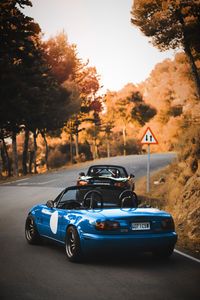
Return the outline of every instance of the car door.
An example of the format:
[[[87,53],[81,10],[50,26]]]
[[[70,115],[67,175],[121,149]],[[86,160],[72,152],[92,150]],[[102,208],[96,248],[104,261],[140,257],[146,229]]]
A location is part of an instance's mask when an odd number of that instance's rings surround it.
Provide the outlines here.
[[[59,239],[61,242],[65,242],[66,230],[67,227],[71,219],[70,217],[71,215],[71,209],[67,209],[64,205],[71,201],[75,201],[77,198],[77,190],[75,189],[69,189],[64,192],[59,199],[56,205],[56,209],[58,213],[58,225],[59,235]]]
[[[60,196],[54,203],[55,207],[49,207],[45,205],[42,209],[41,211],[40,218],[38,222],[38,228],[41,235],[44,236],[63,242],[65,241],[66,228],[69,222],[67,216],[71,211],[64,208],[64,204],[68,201],[72,200],[76,200],[76,190],[68,190],[63,193]]]
[[[39,223],[38,221],[38,228],[41,235],[44,236],[55,239],[60,241],[61,237],[61,233],[60,231],[62,219],[62,214],[61,210],[57,208],[53,208],[45,206],[41,211]]]

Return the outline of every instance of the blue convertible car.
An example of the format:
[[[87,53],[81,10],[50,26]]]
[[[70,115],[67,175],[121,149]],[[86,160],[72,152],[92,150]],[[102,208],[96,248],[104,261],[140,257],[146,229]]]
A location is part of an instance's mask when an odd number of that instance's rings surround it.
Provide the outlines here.
[[[88,185],[86,186],[74,186],[66,188],[58,195],[54,201],[50,200],[45,204],[35,206],[30,211],[26,220],[25,229],[25,234],[27,241],[31,244],[39,243],[42,237],[46,237],[57,241],[65,245],[66,255],[70,261],[79,261],[85,254],[100,252],[110,252],[114,253],[118,251],[122,252],[143,251],[149,251],[156,255],[167,257],[172,254],[177,239],[177,235],[174,228],[174,221],[169,213],[153,208],[143,207],[137,207],[137,198],[135,193],[129,190],[125,190],[119,187],[96,185]]]

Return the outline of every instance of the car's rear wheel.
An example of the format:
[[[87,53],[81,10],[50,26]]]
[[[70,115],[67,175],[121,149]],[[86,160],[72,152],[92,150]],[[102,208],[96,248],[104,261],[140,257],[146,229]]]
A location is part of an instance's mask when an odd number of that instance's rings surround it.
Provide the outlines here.
[[[80,262],[82,258],[82,254],[81,250],[80,239],[79,235],[75,227],[73,226],[69,226],[66,233],[66,241],[65,245],[67,257],[70,261],[75,262]]]
[[[25,235],[26,239],[29,244],[38,244],[41,240],[41,238],[38,232],[33,216],[31,214],[29,215],[28,216],[26,220],[25,227]]]
[[[170,246],[165,248],[160,248],[153,251],[153,255],[156,257],[165,259],[170,257],[173,253],[174,249],[174,247]]]

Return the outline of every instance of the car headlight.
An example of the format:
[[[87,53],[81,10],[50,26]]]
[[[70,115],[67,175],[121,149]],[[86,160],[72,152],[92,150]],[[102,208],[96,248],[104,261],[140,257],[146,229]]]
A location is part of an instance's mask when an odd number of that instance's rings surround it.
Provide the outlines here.
[[[172,218],[168,219],[166,219],[161,221],[161,224],[162,228],[170,231],[174,231],[175,229],[175,227],[174,222]]]
[[[78,180],[78,185],[88,185],[88,183],[89,182],[80,180],[79,182]]]
[[[118,230],[120,226],[119,222],[114,221],[110,221],[106,220],[108,221],[100,221],[95,223],[95,229],[99,231],[113,231]]]

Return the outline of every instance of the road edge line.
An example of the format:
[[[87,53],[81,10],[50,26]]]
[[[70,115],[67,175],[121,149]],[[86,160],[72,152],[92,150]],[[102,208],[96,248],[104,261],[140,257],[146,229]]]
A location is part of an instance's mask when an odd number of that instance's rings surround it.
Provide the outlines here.
[[[174,252],[179,254],[194,261],[200,263],[200,260],[187,254],[176,249],[174,249]]]

